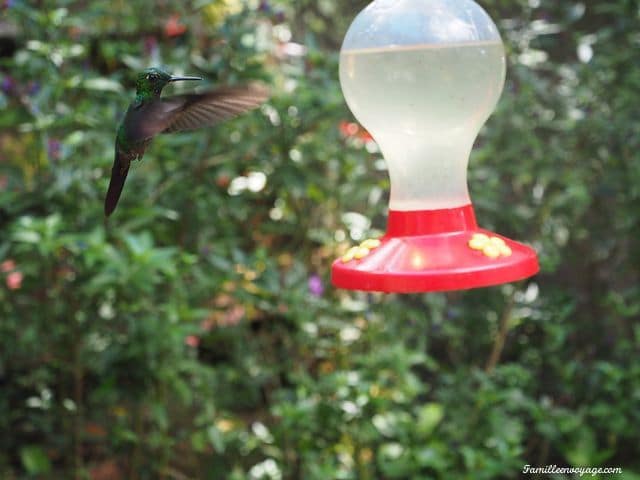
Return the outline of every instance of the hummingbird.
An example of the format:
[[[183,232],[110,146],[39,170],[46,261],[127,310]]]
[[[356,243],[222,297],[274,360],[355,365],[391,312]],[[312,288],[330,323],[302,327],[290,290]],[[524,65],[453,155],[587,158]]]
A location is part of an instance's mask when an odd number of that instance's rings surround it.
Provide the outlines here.
[[[199,81],[203,78],[192,76],[174,76],[158,68],[150,68],[138,73],[136,81],[136,95],[118,129],[115,144],[115,157],[108,189],[105,200],[104,211],[107,217],[113,213],[120,198],[129,169],[132,160],[140,160],[151,141],[157,134],[190,131],[213,125],[232,118],[257,107],[268,99],[269,94],[267,88],[257,85],[220,87],[207,92],[161,97],[162,89],[170,83],[180,81]]]

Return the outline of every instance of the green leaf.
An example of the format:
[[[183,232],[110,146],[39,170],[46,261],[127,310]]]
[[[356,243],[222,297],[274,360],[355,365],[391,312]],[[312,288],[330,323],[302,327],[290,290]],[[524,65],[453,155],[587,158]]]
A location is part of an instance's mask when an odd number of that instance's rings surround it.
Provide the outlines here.
[[[41,240],[41,236],[38,232],[32,231],[18,231],[13,235],[14,241],[35,244],[39,243]]]
[[[595,432],[592,429],[585,426],[580,429],[576,433],[577,437],[571,445],[565,451],[565,455],[572,466],[579,467],[589,467],[602,465],[614,452],[612,449],[599,449]]]
[[[383,445],[379,448],[378,463],[381,470],[390,478],[406,478],[412,466],[411,464],[405,448],[401,444],[395,443],[389,443]]]
[[[37,446],[28,446],[20,449],[20,458],[25,469],[29,474],[34,475],[48,473],[51,469],[50,461],[43,449]]]
[[[223,453],[225,449],[225,445],[222,433],[214,424],[207,429],[207,433],[209,440],[211,444],[218,453]]]
[[[619,476],[619,480],[640,480],[640,473],[628,471],[623,471],[623,473]]]
[[[99,77],[85,80],[81,85],[86,89],[91,90],[104,91],[108,91],[116,93],[119,93],[123,91],[121,84],[113,80],[107,78]]]
[[[140,255],[152,248],[153,242],[149,232],[145,232],[140,235],[126,235],[124,240],[128,247],[131,252],[135,255]]]
[[[444,410],[441,404],[430,403],[423,406],[418,413],[417,430],[421,435],[426,436],[430,435],[433,431],[440,423],[444,415]]]

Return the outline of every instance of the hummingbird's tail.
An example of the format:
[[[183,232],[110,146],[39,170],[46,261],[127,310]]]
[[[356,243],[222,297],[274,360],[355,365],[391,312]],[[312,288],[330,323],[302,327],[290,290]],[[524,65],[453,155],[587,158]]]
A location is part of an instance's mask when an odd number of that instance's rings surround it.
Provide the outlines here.
[[[117,155],[112,170],[110,182],[105,200],[104,211],[107,217],[112,214],[116,207],[122,192],[129,170],[129,162],[122,162]]]

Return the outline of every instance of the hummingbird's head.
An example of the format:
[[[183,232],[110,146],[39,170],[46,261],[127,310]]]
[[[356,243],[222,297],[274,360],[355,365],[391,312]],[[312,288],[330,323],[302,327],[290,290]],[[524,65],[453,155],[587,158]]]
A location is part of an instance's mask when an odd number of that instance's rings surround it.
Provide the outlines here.
[[[137,77],[136,84],[137,94],[151,94],[160,95],[163,89],[168,83],[176,81],[193,80],[203,80],[199,77],[179,76],[173,76],[163,70],[154,67],[145,70],[139,73]]]

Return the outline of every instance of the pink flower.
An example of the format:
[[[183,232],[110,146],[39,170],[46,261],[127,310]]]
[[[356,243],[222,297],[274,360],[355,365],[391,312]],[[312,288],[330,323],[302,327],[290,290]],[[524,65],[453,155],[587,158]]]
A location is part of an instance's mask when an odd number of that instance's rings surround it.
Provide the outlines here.
[[[339,130],[343,137],[348,138],[356,138],[361,140],[366,143],[374,140],[369,132],[358,124],[350,122],[342,121],[339,125]]]
[[[57,139],[53,138],[48,140],[47,145],[47,149],[48,157],[52,160],[56,160],[60,159],[62,147],[62,143]]]
[[[7,287],[11,290],[15,290],[20,289],[22,284],[23,279],[23,275],[20,271],[15,271],[8,274],[6,280]]]
[[[190,347],[195,348],[199,347],[200,342],[200,338],[194,335],[190,335],[185,338],[185,344]]]
[[[220,325],[228,326],[232,326],[238,324],[244,317],[246,312],[245,309],[242,305],[235,305],[230,309],[226,311],[223,319]]]
[[[359,125],[355,123],[345,121],[341,121],[339,125],[340,133],[345,137],[352,137],[357,135],[360,129]]]
[[[187,30],[186,26],[180,22],[180,16],[177,14],[172,14],[166,22],[164,27],[165,35],[169,37],[174,37],[183,35]]]
[[[149,36],[144,39],[143,46],[144,44],[144,50],[146,55],[151,57],[155,55],[157,53],[158,47],[158,42],[156,38],[152,36]]]
[[[320,276],[316,275],[312,275],[308,281],[308,287],[311,294],[316,297],[321,297],[324,293],[324,287],[323,282]]]
[[[16,264],[14,260],[9,259],[5,261],[0,264],[0,271],[3,273],[7,273],[16,269]]]
[[[200,327],[204,332],[208,332],[212,330],[215,326],[215,320],[213,317],[209,317],[201,322]]]

